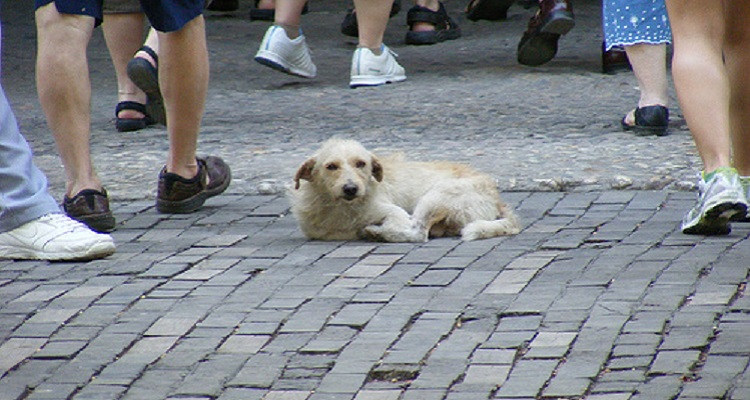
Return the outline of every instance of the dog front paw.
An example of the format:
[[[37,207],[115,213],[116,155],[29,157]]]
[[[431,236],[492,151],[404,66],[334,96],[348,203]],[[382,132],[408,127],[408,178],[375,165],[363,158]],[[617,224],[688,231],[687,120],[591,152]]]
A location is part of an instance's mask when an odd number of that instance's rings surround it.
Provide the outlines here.
[[[397,230],[389,229],[382,225],[370,225],[365,227],[363,231],[365,236],[371,239],[381,241],[398,243],[401,242],[425,242],[429,239],[426,231],[417,229],[409,229]]]

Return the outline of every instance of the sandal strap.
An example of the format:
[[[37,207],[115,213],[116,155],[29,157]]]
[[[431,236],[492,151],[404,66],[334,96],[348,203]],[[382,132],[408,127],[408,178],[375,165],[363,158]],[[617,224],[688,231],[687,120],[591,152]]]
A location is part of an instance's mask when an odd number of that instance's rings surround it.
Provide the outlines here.
[[[452,27],[456,25],[449,17],[442,2],[440,2],[438,11],[433,11],[425,7],[419,6],[415,6],[410,9],[407,14],[407,24],[411,27],[418,22],[422,22],[431,24],[435,26],[436,30],[440,30]]]
[[[148,54],[154,61],[156,67],[158,67],[158,62],[159,64],[158,58],[159,58],[156,52],[150,47],[146,45],[144,45],[138,50],[144,52]]]
[[[116,107],[115,113],[116,117],[121,111],[126,110],[131,110],[139,112],[147,116],[147,111],[145,105],[137,102],[131,101],[123,101],[118,103]]]

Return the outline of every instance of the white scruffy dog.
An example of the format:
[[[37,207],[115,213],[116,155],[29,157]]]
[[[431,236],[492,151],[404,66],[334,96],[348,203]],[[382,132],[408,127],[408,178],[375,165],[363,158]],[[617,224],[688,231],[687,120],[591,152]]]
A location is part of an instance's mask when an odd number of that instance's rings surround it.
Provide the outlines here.
[[[289,190],[292,211],[305,235],[311,239],[326,240],[347,240],[366,239],[390,242],[425,242],[430,237],[461,236],[463,240],[470,240],[517,234],[520,230],[518,219],[512,209],[500,199],[495,179],[464,165],[446,162],[422,162],[408,161],[401,155],[377,157],[356,141],[334,138],[325,142],[317,153],[301,165],[295,176],[295,187]]]

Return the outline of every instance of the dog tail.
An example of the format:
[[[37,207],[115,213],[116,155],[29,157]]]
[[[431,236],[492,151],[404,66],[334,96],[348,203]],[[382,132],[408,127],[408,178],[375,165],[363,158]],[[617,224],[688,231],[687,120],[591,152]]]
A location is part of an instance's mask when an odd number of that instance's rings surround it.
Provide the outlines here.
[[[516,215],[512,213],[508,213],[504,218],[493,220],[478,220],[468,223],[461,231],[462,240],[467,241],[490,238],[492,237],[510,235],[514,235],[520,232],[520,224]]]

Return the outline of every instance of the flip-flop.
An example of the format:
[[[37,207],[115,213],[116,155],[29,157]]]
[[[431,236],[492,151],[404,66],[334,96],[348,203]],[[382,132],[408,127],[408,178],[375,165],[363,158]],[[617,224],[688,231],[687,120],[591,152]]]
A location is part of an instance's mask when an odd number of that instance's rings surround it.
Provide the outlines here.
[[[471,0],[466,8],[466,15],[468,19],[473,21],[484,20],[490,20],[492,21],[503,20],[507,18],[507,11],[511,5],[516,1],[514,0]]]

